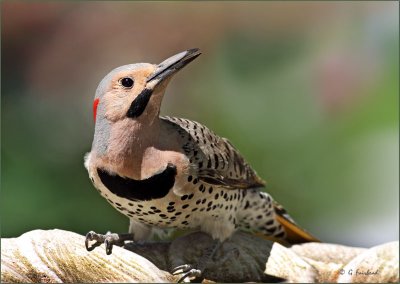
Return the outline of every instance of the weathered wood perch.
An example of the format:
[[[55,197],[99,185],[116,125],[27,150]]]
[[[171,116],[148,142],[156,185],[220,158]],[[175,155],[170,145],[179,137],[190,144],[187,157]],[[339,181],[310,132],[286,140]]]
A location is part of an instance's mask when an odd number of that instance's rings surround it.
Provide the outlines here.
[[[103,245],[88,253],[84,245],[84,237],[75,233],[61,230],[34,230],[19,237],[1,240],[1,282],[79,282],[83,283],[96,282],[176,282],[178,278],[166,272],[172,267],[185,263],[194,263],[202,249],[211,243],[210,237],[200,232],[192,233],[169,242],[159,242],[140,244],[127,244],[124,248],[114,247],[112,255],[106,255]],[[284,278],[291,282],[399,282],[399,242],[391,242],[368,249],[321,243],[309,243],[286,248],[281,245],[238,231],[217,253],[214,265],[203,272],[207,280],[219,282],[267,282],[272,280],[271,275]]]

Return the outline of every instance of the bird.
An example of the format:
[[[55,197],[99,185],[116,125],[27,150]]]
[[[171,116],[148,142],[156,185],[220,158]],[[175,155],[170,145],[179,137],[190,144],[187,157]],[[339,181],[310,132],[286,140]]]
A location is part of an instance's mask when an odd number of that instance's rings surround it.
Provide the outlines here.
[[[160,115],[161,106],[167,86],[175,74],[201,54],[198,47],[184,51],[170,57],[159,64],[141,63],[125,65],[114,69],[103,78],[96,89],[93,105],[93,113],[95,124],[91,151],[85,155],[85,167],[94,186],[101,195],[118,211],[129,218],[129,233],[121,234],[109,233],[101,234],[91,231],[86,235],[85,246],[90,251],[104,242],[107,254],[111,253],[113,245],[123,245],[125,241],[141,241],[150,239],[155,235],[175,229],[197,229],[210,235],[215,242],[203,255],[196,265],[184,264],[172,269],[172,274],[183,274],[181,281],[188,277],[200,277],[207,263],[221,244],[237,230],[244,230],[290,244],[319,241],[315,237],[297,225],[284,208],[279,204],[264,190],[265,183],[229,140],[219,136],[201,123],[187,119]]]

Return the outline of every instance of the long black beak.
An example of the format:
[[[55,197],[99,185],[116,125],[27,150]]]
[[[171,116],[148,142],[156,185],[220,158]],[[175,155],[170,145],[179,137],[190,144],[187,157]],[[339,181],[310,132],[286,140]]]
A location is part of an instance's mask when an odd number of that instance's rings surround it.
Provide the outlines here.
[[[161,82],[168,78],[174,74],[185,66],[192,61],[201,54],[198,48],[190,49],[175,55],[165,60],[157,66],[156,70],[150,76],[147,80],[148,86],[146,86],[140,94],[135,98],[127,112],[127,117],[134,118],[141,116],[145,109],[151,97],[155,87]]]
[[[156,84],[157,85],[162,81],[167,78],[168,78],[174,74],[185,66],[192,61],[201,54],[198,48],[193,48],[177,54],[165,60],[157,66],[156,70],[150,76],[147,80],[147,83],[157,80]]]

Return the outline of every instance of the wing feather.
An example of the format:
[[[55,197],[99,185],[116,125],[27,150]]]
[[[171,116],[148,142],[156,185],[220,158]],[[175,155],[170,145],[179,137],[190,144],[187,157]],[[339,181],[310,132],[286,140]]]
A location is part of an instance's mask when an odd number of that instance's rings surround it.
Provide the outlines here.
[[[221,138],[212,131],[203,125],[197,122],[185,119],[165,116],[161,118],[177,131],[181,137],[183,142],[182,148],[189,159],[191,164],[191,173],[202,181],[209,184],[221,186],[230,189],[247,189],[265,186],[265,183],[250,166],[245,160],[234,146],[225,138]]]

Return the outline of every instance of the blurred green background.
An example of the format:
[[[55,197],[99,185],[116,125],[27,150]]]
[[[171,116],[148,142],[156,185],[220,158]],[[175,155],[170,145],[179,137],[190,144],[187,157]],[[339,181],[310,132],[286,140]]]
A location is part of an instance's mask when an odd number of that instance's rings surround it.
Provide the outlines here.
[[[109,205],[92,186],[83,165],[83,155],[91,149],[93,130],[92,101],[97,85],[104,75],[116,66],[138,62],[158,63],[169,56],[189,48],[198,47],[204,53],[174,78],[169,87],[162,108],[162,114],[184,117],[203,123],[220,135],[229,138],[268,184],[267,190],[281,203],[299,223],[324,241],[360,246],[370,246],[399,238],[399,6],[398,2],[100,2],[20,2],[2,1],[1,76],[2,87],[1,110],[1,237],[15,237],[28,230],[59,228],[85,234],[88,230],[126,232],[129,221]]]

